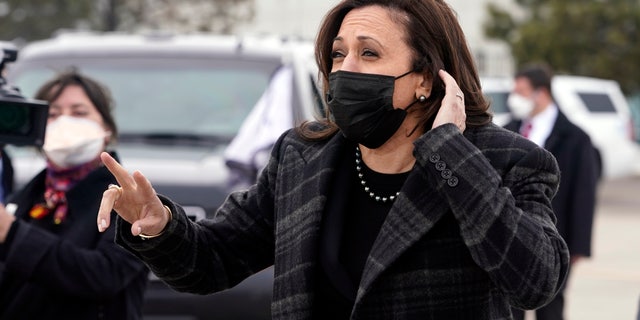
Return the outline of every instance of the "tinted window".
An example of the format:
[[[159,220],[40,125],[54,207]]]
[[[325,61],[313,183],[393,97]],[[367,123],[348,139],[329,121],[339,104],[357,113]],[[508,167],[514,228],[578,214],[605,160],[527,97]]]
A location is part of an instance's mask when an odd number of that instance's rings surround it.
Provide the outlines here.
[[[489,92],[484,95],[489,99],[490,103],[490,107],[492,111],[496,114],[505,113],[509,112],[507,105],[507,101],[509,93],[507,92]]]
[[[578,95],[583,102],[586,106],[591,112],[616,112],[614,105],[609,96],[609,95],[601,93],[582,93],[578,92]]]
[[[273,61],[262,62],[233,60],[216,61],[206,60],[195,61],[163,60],[100,59],[83,61],[75,60],[75,64],[81,72],[91,76],[107,85],[111,91],[116,104],[115,113],[121,135],[158,134],[189,134],[203,136],[232,137],[238,130],[243,121],[265,89],[272,73],[279,65]],[[55,72],[47,66],[33,66],[24,67],[13,83],[21,88],[23,95],[32,97],[39,86],[54,76]],[[59,62],[57,66],[66,64]]]

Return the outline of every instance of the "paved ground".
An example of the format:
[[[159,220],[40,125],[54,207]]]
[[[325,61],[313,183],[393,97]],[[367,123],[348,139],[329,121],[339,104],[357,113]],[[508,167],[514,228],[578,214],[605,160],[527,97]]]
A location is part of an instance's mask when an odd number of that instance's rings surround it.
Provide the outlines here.
[[[583,260],[576,265],[569,280],[566,311],[565,315],[567,320],[636,320],[640,299],[640,176],[606,181],[599,186],[598,205],[596,213],[594,228],[593,257],[587,260]],[[529,314],[526,319],[534,319]]]

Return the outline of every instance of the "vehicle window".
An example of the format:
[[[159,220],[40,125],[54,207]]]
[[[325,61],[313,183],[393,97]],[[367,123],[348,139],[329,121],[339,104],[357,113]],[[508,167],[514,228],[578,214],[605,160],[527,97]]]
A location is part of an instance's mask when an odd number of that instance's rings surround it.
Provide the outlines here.
[[[272,72],[279,65],[272,63],[254,64],[250,62],[228,61],[212,64],[200,64],[191,62],[187,64],[165,61],[137,63],[130,61],[126,63],[115,61],[100,61],[100,63],[80,62],[76,63],[78,70],[104,83],[109,87],[116,103],[115,114],[121,136],[154,134],[161,135],[181,134],[202,136],[233,137],[239,129],[243,121],[266,88]],[[49,68],[33,67],[24,69],[15,80],[15,84],[20,87],[24,95],[32,97],[39,86],[54,75],[54,71]]]
[[[613,103],[608,95],[604,93],[592,93],[578,92],[578,95],[590,112],[616,112],[616,110]]]
[[[507,101],[509,93],[507,92],[486,92],[485,95],[490,101],[490,107],[494,114],[508,113],[509,111],[507,105]]]

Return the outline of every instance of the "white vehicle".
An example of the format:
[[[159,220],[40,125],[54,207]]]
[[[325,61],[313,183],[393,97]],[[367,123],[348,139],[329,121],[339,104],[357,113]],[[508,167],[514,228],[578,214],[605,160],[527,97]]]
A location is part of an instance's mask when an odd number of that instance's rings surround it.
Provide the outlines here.
[[[481,78],[482,90],[491,102],[490,107],[493,114],[493,122],[500,126],[504,126],[509,122],[511,118],[507,104],[506,105],[508,97],[513,85],[513,81],[509,78],[503,77],[487,77],[485,78]]]
[[[640,158],[640,151],[638,145],[633,142],[631,127],[632,122],[628,103],[616,81],[589,77],[558,75],[553,77],[552,88],[554,98],[561,111],[575,124],[584,130],[590,137],[598,152],[602,170],[601,175],[605,179],[621,177],[634,174],[637,163]],[[495,123],[502,126],[509,122],[511,118],[506,104],[507,98],[513,86],[512,80],[506,77],[500,78],[483,77],[481,80],[484,94],[490,98]]]

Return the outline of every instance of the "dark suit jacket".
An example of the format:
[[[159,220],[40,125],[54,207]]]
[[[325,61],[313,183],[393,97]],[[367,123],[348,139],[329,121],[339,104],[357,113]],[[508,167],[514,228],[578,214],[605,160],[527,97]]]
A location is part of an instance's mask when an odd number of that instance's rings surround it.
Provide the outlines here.
[[[99,233],[96,226],[96,216],[103,192],[110,183],[116,183],[115,179],[104,166],[90,173],[67,193],[69,208],[67,218],[60,226],[44,228],[36,226],[30,221],[29,212],[34,203],[41,201],[44,193],[46,172],[42,172],[26,185],[24,189],[17,192],[8,201],[17,204],[16,223],[12,228],[14,233],[10,242],[0,245],[0,266],[4,266],[4,271],[0,276],[0,319],[110,319],[117,320],[141,318],[143,297],[149,271],[141,261],[114,243],[115,228],[109,228],[105,233]]]
[[[13,190],[14,181],[13,178],[13,168],[11,160],[8,155],[4,150],[5,149],[0,149],[0,155],[2,163],[2,169],[0,170],[1,174],[1,180],[2,186],[4,193],[4,200]]]
[[[352,313],[351,319],[510,319],[510,304],[525,308],[536,308],[551,300],[564,280],[568,265],[567,246],[557,232],[550,199],[556,191],[558,180],[557,164],[551,154],[518,135],[493,125],[467,130],[463,136],[454,125],[448,124],[429,131],[415,142],[416,163],[382,227],[365,266]],[[274,147],[271,160],[260,176],[258,183],[245,191],[231,194],[214,219],[191,223],[179,206],[163,198],[175,216],[162,236],[144,241],[131,235],[129,224],[119,217],[116,240],[148,263],[153,272],[177,290],[206,294],[235,285],[248,276],[274,263],[275,272],[272,319],[310,319],[314,305],[315,272],[318,267],[318,251],[323,213],[329,207],[328,196],[335,185],[336,165],[342,157],[346,140],[341,134],[322,142],[307,142],[291,131],[282,136]]]
[[[567,243],[570,253],[586,256],[591,256],[591,248],[592,228],[597,187],[598,174],[600,170],[595,150],[588,135],[581,129],[569,121],[565,115],[559,111],[557,119],[553,126],[552,132],[545,142],[545,149],[549,150],[556,158],[561,172],[561,181],[558,192],[552,202],[553,207],[557,220],[557,229]],[[518,133],[521,121],[512,121],[504,127]]]

